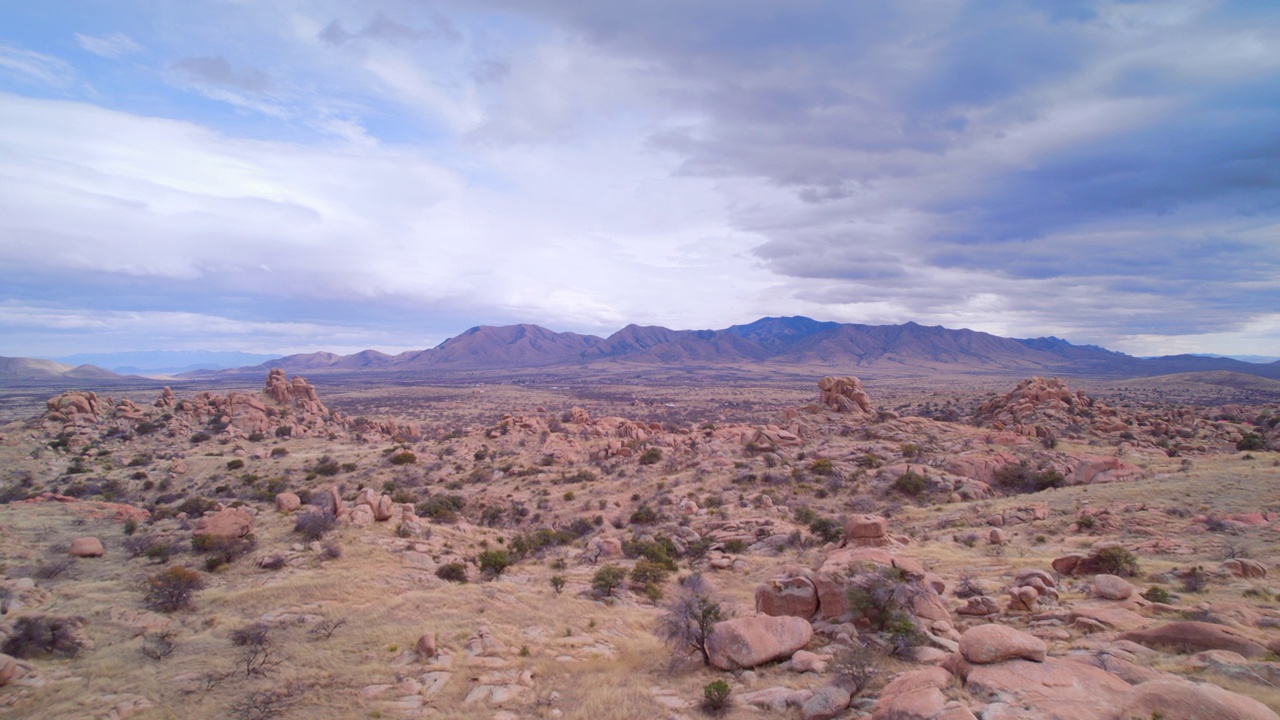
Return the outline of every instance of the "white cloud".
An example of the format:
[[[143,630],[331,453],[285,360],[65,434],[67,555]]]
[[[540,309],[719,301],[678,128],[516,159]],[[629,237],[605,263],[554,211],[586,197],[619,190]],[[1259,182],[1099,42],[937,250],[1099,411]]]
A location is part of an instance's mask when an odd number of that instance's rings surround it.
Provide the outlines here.
[[[74,81],[75,73],[72,67],[61,59],[33,51],[7,43],[0,42],[0,71],[26,81],[59,88],[68,86]]]
[[[138,53],[143,50],[142,46],[125,34],[117,32],[102,36],[91,36],[78,33],[74,33],[77,42],[83,49],[100,56],[112,59],[117,59]]]

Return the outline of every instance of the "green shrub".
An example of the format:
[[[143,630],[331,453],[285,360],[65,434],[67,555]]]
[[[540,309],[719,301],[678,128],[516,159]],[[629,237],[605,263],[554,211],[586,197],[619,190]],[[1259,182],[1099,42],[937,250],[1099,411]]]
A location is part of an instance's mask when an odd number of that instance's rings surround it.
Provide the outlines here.
[[[646,504],[642,504],[630,515],[630,522],[633,524],[651,524],[657,522],[659,519],[658,513],[652,508]]]
[[[653,447],[646,450],[639,459],[639,463],[642,465],[654,465],[662,459],[662,452],[660,448]]]
[[[406,450],[395,454],[391,457],[390,461],[393,465],[402,466],[416,463],[418,457],[412,452]]]
[[[599,594],[607,596],[612,594],[613,590],[622,585],[626,578],[626,570],[619,566],[610,564],[603,567],[598,570],[593,577],[592,582],[592,588]]]
[[[467,583],[467,575],[466,566],[460,562],[451,562],[438,567],[435,574],[438,578],[452,582]]]
[[[837,542],[843,535],[843,528],[839,523],[830,518],[818,517],[809,524],[809,528],[812,533],[826,543]]]
[[[287,456],[289,453],[288,449],[284,447],[273,447],[270,453],[270,457],[278,459]]]
[[[1155,603],[1168,604],[1172,599],[1170,593],[1162,587],[1157,586],[1153,586],[1143,593],[1142,597],[1150,602]]]
[[[566,583],[566,579],[561,575],[552,575],[550,579],[550,583],[555,593],[559,595],[562,591]]]
[[[482,551],[477,559],[480,570],[485,573],[497,577],[508,567],[513,563],[507,550],[499,548]]]
[[[928,480],[924,476],[909,470],[898,477],[892,485],[893,489],[903,494],[913,497],[917,497],[924,493],[928,488]]]
[[[1130,551],[1120,546],[1109,546],[1099,551],[1098,556],[1104,573],[1122,576],[1134,576],[1139,572],[1139,566],[1136,556]]]
[[[704,686],[704,694],[703,707],[708,713],[713,714],[723,713],[730,705],[731,686],[725,680],[716,680]]]
[[[1253,451],[1266,450],[1266,439],[1261,435],[1255,432],[1245,432],[1236,446],[1237,451]]]
[[[242,469],[245,465],[244,459],[236,458],[231,460],[226,463],[226,468],[229,470],[235,470]]]

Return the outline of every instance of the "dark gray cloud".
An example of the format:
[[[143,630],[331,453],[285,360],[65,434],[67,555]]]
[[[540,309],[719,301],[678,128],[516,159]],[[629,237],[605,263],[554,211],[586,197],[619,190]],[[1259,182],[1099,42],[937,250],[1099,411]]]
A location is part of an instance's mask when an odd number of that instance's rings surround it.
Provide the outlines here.
[[[199,84],[217,86],[257,94],[269,91],[272,87],[272,81],[267,73],[253,66],[235,68],[227,58],[219,56],[181,58],[173,63],[173,68]]]
[[[391,42],[414,42],[430,39],[458,39],[458,31],[447,17],[439,13],[430,13],[430,27],[416,28],[394,20],[379,12],[360,29],[355,31],[349,31],[340,20],[334,19],[319,35],[321,40],[335,47],[340,47],[356,40],[369,40]]]

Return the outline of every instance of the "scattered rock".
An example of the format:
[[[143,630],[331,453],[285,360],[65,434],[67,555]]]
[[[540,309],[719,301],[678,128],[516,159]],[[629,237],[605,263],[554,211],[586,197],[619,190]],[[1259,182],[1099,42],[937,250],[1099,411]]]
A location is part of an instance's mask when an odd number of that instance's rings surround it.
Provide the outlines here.
[[[1228,691],[1209,683],[1195,683],[1178,679],[1156,679],[1135,686],[1123,707],[1123,717],[1151,718],[1158,717],[1164,720],[1279,720],[1280,716],[1256,700]]]
[[[1134,594],[1134,587],[1128,582],[1119,576],[1107,574],[1101,574],[1094,577],[1091,587],[1092,596],[1118,601],[1127,599]]]
[[[976,664],[987,664],[1015,658],[1019,658],[1039,662],[1044,661],[1048,649],[1044,641],[1031,635],[1003,625],[987,624],[971,628],[963,633],[960,640],[960,652],[968,662]]]
[[[252,533],[254,525],[253,518],[248,512],[240,508],[227,508],[210,515],[205,515],[196,521],[193,531],[193,535],[207,535],[218,538],[234,538],[243,537]]]
[[[82,537],[73,540],[70,546],[69,554],[74,557],[91,558],[102,557],[105,551],[101,542],[97,537]]]

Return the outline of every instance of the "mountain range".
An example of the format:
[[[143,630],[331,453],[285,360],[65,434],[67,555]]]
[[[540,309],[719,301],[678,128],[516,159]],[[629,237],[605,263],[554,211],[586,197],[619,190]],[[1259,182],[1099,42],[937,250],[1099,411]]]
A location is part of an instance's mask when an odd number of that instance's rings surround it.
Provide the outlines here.
[[[973,330],[923,326],[912,322],[896,325],[868,325],[818,321],[804,317],[766,317],[751,323],[718,330],[672,330],[665,327],[630,325],[606,337],[554,331],[532,324],[474,327],[430,349],[390,355],[369,349],[349,356],[323,352],[292,355],[232,371],[194,371],[182,377],[197,377],[235,372],[261,372],[276,366],[291,372],[387,371],[410,372],[523,369],[598,365],[602,363],[642,365],[714,365],[779,364],[844,369],[848,372],[902,370],[1124,376],[1141,376],[1224,370],[1280,379],[1280,362],[1257,364],[1225,358],[1190,355],[1138,358],[1092,345],[1076,345],[1058,338],[1011,339]]]

